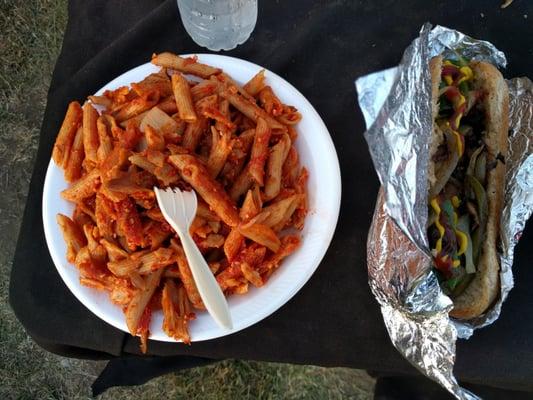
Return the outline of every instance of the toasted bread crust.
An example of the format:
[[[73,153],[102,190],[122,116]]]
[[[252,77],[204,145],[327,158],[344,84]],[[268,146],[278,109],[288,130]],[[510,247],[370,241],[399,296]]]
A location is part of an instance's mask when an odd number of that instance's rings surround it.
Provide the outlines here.
[[[493,65],[483,62],[472,62],[470,66],[474,73],[474,85],[482,90],[487,94],[484,99],[485,121],[486,133],[484,140],[486,146],[488,163],[496,161],[496,167],[488,172],[486,189],[488,204],[488,216],[486,230],[486,238],[482,250],[475,277],[463,293],[454,299],[454,308],[449,314],[453,317],[460,319],[472,319],[484,313],[498,296],[500,289],[499,271],[500,265],[497,249],[497,243],[499,239],[499,230],[500,218],[503,205],[505,170],[505,164],[496,158],[500,155],[506,158],[507,154],[508,120],[509,108],[508,88],[500,72]]]

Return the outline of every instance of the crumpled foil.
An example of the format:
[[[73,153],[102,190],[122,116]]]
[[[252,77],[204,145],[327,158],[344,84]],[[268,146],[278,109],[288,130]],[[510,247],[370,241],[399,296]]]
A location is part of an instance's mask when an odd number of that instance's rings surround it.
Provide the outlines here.
[[[427,177],[428,154],[433,121],[431,107],[431,81],[428,63],[432,56],[442,54],[446,57],[457,51],[469,58],[487,61],[501,68],[506,66],[505,55],[488,42],[471,38],[457,31],[440,26],[424,24],[419,35],[405,51],[400,66],[361,77],[356,82],[359,102],[367,127],[365,135],[377,174],[382,184],[368,238],[368,260],[369,284],[380,305],[386,327],[393,343],[403,356],[423,373],[443,386],[458,399],[477,399],[477,396],[459,386],[453,374],[455,359],[455,343],[457,338],[469,338],[475,329],[491,324],[499,317],[502,305],[513,285],[512,265],[514,249],[533,210],[533,83],[527,78],[515,78],[508,81],[510,96],[510,113],[509,152],[506,162],[505,206],[501,217],[501,294],[496,303],[483,315],[467,322],[451,319],[448,314],[454,304],[441,290],[436,276],[432,271],[426,228],[428,210],[427,199],[428,186]]]

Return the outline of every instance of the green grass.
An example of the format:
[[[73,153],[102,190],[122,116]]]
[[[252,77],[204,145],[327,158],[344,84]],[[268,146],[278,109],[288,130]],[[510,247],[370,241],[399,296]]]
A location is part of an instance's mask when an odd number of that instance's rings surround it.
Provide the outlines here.
[[[53,66],[59,52],[67,17],[65,0],[0,1],[0,150],[0,325],[0,399],[90,399],[90,385],[104,366],[104,362],[83,361],[59,357],[41,350],[26,334],[8,305],[8,283],[15,244],[23,211],[34,158],[38,143],[38,136]],[[233,361],[226,361],[206,367],[193,369],[177,374],[170,374],[153,380],[143,386],[128,388],[114,388],[102,395],[100,399],[151,399],[160,397],[178,399],[370,399],[374,381],[363,371],[337,368],[331,369],[308,366],[296,366],[268,363]]]

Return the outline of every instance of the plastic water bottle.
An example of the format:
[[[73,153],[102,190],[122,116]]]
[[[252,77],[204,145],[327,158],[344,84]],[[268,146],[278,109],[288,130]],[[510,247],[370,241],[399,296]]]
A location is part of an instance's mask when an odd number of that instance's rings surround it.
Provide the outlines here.
[[[182,21],[186,30],[193,40],[199,45],[214,51],[234,49],[237,45],[244,43],[249,37],[255,26],[257,18],[257,0],[177,0],[178,6]]]

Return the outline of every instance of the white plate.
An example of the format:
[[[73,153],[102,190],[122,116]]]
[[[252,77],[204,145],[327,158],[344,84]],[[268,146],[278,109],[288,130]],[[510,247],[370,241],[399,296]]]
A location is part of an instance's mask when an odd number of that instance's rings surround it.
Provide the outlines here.
[[[335,149],[326,126],[313,107],[298,90],[278,75],[267,70],[265,78],[283,103],[295,106],[302,113],[303,119],[297,126],[298,136],[296,145],[302,165],[307,167],[310,174],[308,183],[309,211],[302,234],[302,246],[285,260],[264,286],[258,289],[250,287],[250,291],[244,295],[234,295],[229,298],[229,305],[234,327],[232,331],[221,329],[206,312],[196,312],[197,318],[189,323],[191,341],[200,341],[221,337],[241,330],[267,317],[291,299],[308,280],[319,265],[329,245],[335,229],[339,213],[341,193],[340,169]],[[97,316],[115,327],[128,332],[123,312],[119,307],[111,303],[106,293],[82,286],[79,282],[78,270],[66,261],[66,246],[56,220],[56,213],[62,213],[71,217],[74,206],[61,198],[60,192],[68,187],[62,172],[51,159],[45,179],[42,208],[45,236],[51,256],[61,277],[78,300]],[[239,83],[244,84],[262,68],[252,63],[231,57],[209,54],[199,54],[198,58],[200,62],[221,68]],[[150,73],[157,72],[159,68],[147,63],[125,73],[104,86],[96,94],[141,80]],[[153,314],[150,330],[150,339],[170,342],[175,341],[162,331],[163,314],[159,311]]]

